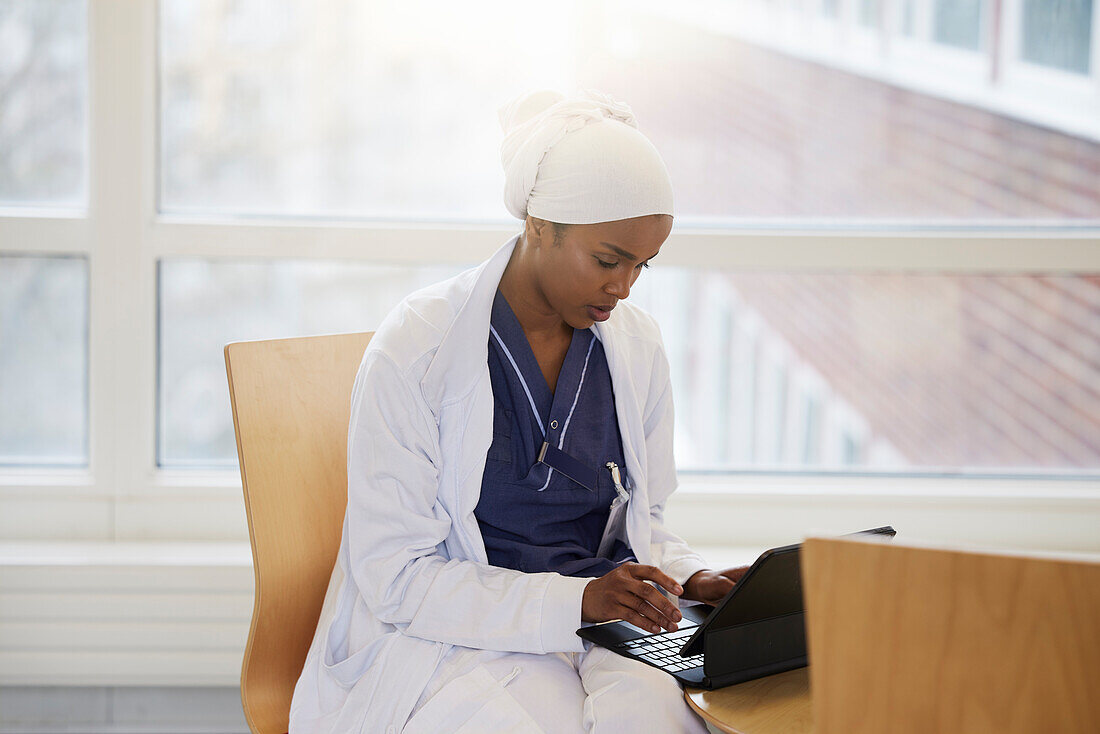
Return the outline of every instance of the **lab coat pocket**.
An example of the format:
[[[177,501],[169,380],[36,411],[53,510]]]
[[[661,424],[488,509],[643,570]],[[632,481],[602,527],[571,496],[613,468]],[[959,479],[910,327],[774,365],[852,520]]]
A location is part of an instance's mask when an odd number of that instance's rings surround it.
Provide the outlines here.
[[[350,689],[358,682],[373,660],[381,643],[377,639],[374,644],[367,645],[356,651],[349,650],[349,640],[352,621],[355,614],[356,595],[344,585],[342,568],[337,564],[333,579],[338,571],[340,580],[334,585],[330,580],[330,588],[326,595],[326,608],[335,590],[335,600],[330,617],[324,613],[329,610],[323,608],[319,627],[327,622],[327,630],[320,631],[320,665],[322,670],[343,689]]]
[[[504,687],[518,671],[499,682],[481,665],[470,672],[448,683],[415,713],[402,730],[402,734],[481,734],[487,732],[497,732],[513,734],[543,734],[543,730]]]
[[[608,557],[617,539],[626,542],[625,518],[627,505],[617,496],[611,506],[607,523],[596,556],[603,558]]]

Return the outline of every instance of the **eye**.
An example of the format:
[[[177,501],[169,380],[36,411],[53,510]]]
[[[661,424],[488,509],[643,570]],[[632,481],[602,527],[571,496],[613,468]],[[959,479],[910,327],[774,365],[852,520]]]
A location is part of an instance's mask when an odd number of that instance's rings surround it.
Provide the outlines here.
[[[618,266],[618,262],[609,262],[602,259],[598,257],[595,257],[600,266],[607,269],[612,269]]]
[[[647,260],[646,262],[645,262],[640,263],[637,267],[636,265],[636,269],[650,269],[650,265]]]

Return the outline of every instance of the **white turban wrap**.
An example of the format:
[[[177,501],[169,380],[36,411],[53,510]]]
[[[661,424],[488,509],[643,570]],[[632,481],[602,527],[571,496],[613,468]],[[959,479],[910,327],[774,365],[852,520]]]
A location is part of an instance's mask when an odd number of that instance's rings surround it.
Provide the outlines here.
[[[521,220],[530,215],[553,223],[584,224],[613,221],[653,214],[673,214],[672,186],[666,167],[654,146],[639,130],[631,108],[601,93],[588,91],[570,99],[550,90],[523,95],[498,111],[505,137],[500,151],[505,174],[504,202],[510,213]]]

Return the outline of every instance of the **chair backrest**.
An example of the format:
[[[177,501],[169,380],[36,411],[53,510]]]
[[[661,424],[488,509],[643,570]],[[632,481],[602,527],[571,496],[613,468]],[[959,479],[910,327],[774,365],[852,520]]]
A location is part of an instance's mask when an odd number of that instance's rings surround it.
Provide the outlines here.
[[[282,734],[287,731],[292,692],[311,642],[338,550],[346,504],[346,447],[351,390],[370,332],[302,338],[232,343],[224,349],[254,568],[256,597],[241,675],[242,704],[250,729],[256,734]]]
[[[803,544],[801,564],[806,597],[814,731],[818,734],[874,732],[964,734],[1032,732],[1100,732],[1100,562],[1086,559],[951,550],[849,539],[809,539]]]

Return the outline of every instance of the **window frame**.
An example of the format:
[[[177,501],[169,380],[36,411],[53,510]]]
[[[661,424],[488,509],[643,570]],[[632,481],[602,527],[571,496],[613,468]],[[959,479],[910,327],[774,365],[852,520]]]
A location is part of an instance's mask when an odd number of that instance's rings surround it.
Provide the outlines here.
[[[405,222],[244,220],[170,217],[158,214],[158,29],[156,4],[89,0],[88,198],[86,211],[0,209],[0,249],[33,254],[82,254],[89,262],[89,465],[87,470],[0,468],[0,501],[10,508],[26,502],[45,502],[32,512],[11,514],[13,524],[34,516],[48,517],[62,505],[71,509],[70,525],[59,524],[56,537],[67,537],[82,522],[75,537],[104,539],[243,539],[244,516],[211,518],[210,512],[236,513],[241,499],[238,472],[159,469],[156,465],[157,262],[168,257],[342,259],[383,263],[480,262],[518,228],[506,223],[421,224]],[[936,227],[911,221],[889,225],[785,228],[762,223],[737,230],[677,228],[662,253],[662,265],[715,268],[921,272],[1054,273],[1100,272],[1100,226],[1001,226],[989,229]],[[875,474],[833,475],[734,472],[719,474],[683,474],[681,491],[699,496],[758,497],[764,486],[784,497],[919,499],[962,503],[977,498],[1100,503],[1100,485],[1094,476],[991,477]],[[0,521],[0,533],[13,537],[13,526]]]

